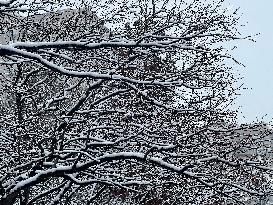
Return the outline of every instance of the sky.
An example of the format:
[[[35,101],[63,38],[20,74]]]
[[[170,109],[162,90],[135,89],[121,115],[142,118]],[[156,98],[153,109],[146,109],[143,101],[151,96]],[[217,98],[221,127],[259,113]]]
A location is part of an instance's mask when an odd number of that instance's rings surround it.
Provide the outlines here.
[[[240,7],[239,12],[241,15],[241,22],[247,25],[239,29],[244,36],[252,35],[256,42],[254,43],[250,41],[246,40],[237,41],[236,44],[237,49],[233,50],[234,57],[246,66],[238,68],[240,75],[245,78],[239,82],[239,84],[243,83],[243,86],[249,88],[240,91],[241,95],[237,97],[232,108],[235,109],[239,109],[238,123],[247,123],[264,120],[266,122],[273,122],[273,21],[273,0],[226,0],[227,3],[231,5],[233,9]],[[254,35],[259,33],[259,35]]]
[[[250,88],[241,91],[241,95],[236,99],[234,107],[239,107],[239,117],[238,121],[241,123],[247,123],[260,121],[262,120],[266,122],[272,122],[273,116],[273,21],[273,0],[228,0],[234,9],[240,7],[239,11],[242,13],[241,22],[247,24],[239,30],[245,36],[252,35],[256,41],[255,43],[245,40],[237,42],[237,48],[233,53],[235,58],[245,65],[245,67],[239,67],[240,75],[245,78],[239,82],[244,83],[244,87]],[[258,36],[254,35],[260,33]]]

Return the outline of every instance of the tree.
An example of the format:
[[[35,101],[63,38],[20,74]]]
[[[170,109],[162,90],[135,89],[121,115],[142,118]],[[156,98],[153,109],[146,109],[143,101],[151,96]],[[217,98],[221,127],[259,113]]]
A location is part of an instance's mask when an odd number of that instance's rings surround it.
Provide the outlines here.
[[[0,204],[99,204],[109,204],[113,195],[122,200],[126,198],[132,202],[148,204],[203,204],[228,203],[230,199],[235,203],[244,203],[245,198],[251,196],[259,198],[268,195],[264,174],[270,171],[268,160],[261,161],[235,158],[242,145],[234,142],[237,135],[236,130],[244,127],[234,128],[234,113],[227,108],[237,91],[234,87],[235,78],[230,67],[224,62],[232,58],[220,43],[238,39],[236,14],[222,7],[222,1],[199,2],[142,0],[115,2],[107,1],[95,2],[91,1],[89,5],[76,10],[60,10],[62,5],[46,2],[22,3],[18,1],[0,2],[1,20],[12,19],[1,26],[2,31],[14,29],[16,35],[9,44],[0,43],[1,67],[2,71],[1,86],[5,100],[1,106],[1,152]],[[245,136],[245,145],[251,145],[264,136],[264,132],[257,137]],[[50,9],[50,13],[42,11]],[[29,14],[23,15],[23,11]]]

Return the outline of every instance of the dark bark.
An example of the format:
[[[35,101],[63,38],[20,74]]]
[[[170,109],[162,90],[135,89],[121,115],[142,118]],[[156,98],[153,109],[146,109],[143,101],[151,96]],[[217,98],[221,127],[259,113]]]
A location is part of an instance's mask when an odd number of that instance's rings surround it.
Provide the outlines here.
[[[10,194],[5,198],[0,199],[0,205],[13,205],[16,201],[17,197],[18,199],[18,193],[20,192],[15,192]]]

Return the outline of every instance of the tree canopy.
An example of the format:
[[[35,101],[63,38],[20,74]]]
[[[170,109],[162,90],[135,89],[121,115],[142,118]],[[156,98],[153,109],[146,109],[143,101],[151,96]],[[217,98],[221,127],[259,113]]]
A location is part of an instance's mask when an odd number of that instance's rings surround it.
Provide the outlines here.
[[[228,108],[237,95],[236,76],[228,60],[236,62],[224,46],[227,42],[243,39],[238,31],[238,21],[237,10],[226,9],[223,1],[130,0],[118,1],[89,1],[73,7],[69,2],[41,1],[0,1],[1,38],[0,45],[0,88],[1,92],[0,123],[0,205],[22,204],[26,205],[39,204],[143,204],[147,205],[180,204],[243,204],[268,197],[271,190],[270,179],[272,169],[268,155],[252,154],[241,155],[259,145],[270,131],[258,125],[251,127],[247,125],[239,126],[235,124],[236,113]]]

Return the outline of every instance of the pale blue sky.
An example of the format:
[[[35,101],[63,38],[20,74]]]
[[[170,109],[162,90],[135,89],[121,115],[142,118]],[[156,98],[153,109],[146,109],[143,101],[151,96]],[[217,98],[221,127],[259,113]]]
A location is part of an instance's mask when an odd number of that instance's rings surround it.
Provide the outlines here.
[[[260,35],[254,37],[257,42],[253,43],[249,41],[238,41],[237,48],[234,53],[235,57],[247,67],[245,68],[239,68],[240,73],[244,78],[242,81],[246,87],[251,88],[251,89],[241,91],[241,94],[236,101],[236,106],[242,106],[240,109],[241,113],[239,115],[239,122],[248,122],[260,120],[262,119],[267,122],[272,121],[273,115],[273,0],[228,0],[233,7],[234,8],[240,7],[240,11],[242,14],[241,22],[248,22],[245,27],[240,29],[244,35],[253,35],[260,32]]]

